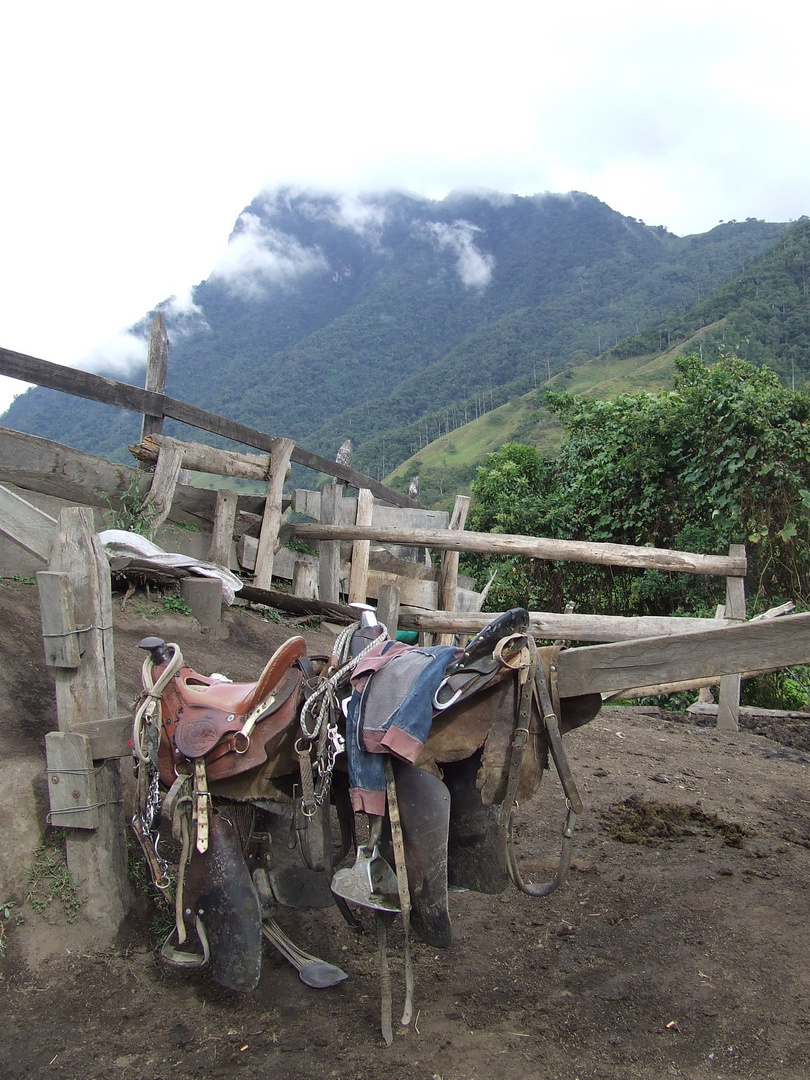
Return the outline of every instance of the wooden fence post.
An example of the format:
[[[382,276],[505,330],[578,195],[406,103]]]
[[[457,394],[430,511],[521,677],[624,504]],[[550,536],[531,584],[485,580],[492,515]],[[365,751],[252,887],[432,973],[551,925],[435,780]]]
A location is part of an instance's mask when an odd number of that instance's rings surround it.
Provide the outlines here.
[[[447,611],[454,611],[457,603],[457,585],[459,561],[459,551],[446,551],[442,553],[439,589],[439,609]],[[449,525],[449,529],[459,531],[464,530],[471,500],[469,496],[457,495]],[[438,644],[448,645],[453,643],[453,634],[442,634],[438,637]]]
[[[319,543],[319,591],[321,600],[336,603],[340,601],[340,541],[324,540]],[[325,525],[336,525],[340,519],[340,504],[342,500],[342,486],[336,485],[325,485],[321,490],[321,509],[320,522]]]
[[[400,603],[400,594],[397,586],[390,584],[384,584],[380,586],[377,607],[377,619],[387,628],[390,639],[395,641],[398,627]]]
[[[273,440],[268,473],[267,495],[256,560],[255,587],[269,590],[272,586],[272,575],[274,558],[282,516],[282,505],[283,487],[287,477],[291,454],[295,446],[294,440],[281,438]]]
[[[164,522],[170,512],[178,479],[182,465],[182,451],[172,443],[161,447],[159,452],[152,482],[146,501],[148,525],[152,534]]]
[[[349,603],[365,603],[367,598],[370,545],[370,540],[356,540],[353,542],[348,595]],[[373,513],[374,498],[370,489],[362,488],[358,492],[356,519],[355,524],[360,525],[371,525]]]
[[[741,674],[724,675],[720,680],[717,721],[717,729],[735,732],[739,731],[739,714],[741,679]],[[741,577],[728,577],[725,611],[725,619],[744,621],[746,613],[745,588],[745,579]],[[744,545],[730,545],[729,556],[733,558],[745,558],[745,549]]]
[[[113,649],[111,584],[108,560],[95,533],[92,510],[74,507],[62,509],[50,562],[50,572],[65,575],[72,593],[74,628],[63,631],[79,638],[82,655],[78,668],[54,667],[59,730],[77,740],[88,738],[72,729],[116,717],[117,707]],[[52,813],[52,824],[67,827],[67,858],[70,874],[87,899],[81,911],[100,930],[114,935],[128,910],[129,892],[126,871],[125,817],[118,760],[111,758],[94,764],[97,827],[91,830],[71,828],[71,814]],[[54,753],[49,745],[49,773],[60,776],[58,741],[53,740]],[[72,745],[68,760],[75,761],[78,748]],[[49,593],[43,592],[43,603],[49,603]]]
[[[145,390],[160,394],[165,394],[168,360],[168,338],[162,313],[158,311],[153,320],[150,333],[146,375]],[[163,416],[144,414],[141,431],[141,441],[148,436],[161,433],[163,426]],[[147,464],[139,462],[138,467],[143,470],[149,469]]]
[[[222,488],[217,493],[216,504],[211,539],[208,552],[208,561],[229,569],[231,564],[231,555],[238,498],[235,490]]]

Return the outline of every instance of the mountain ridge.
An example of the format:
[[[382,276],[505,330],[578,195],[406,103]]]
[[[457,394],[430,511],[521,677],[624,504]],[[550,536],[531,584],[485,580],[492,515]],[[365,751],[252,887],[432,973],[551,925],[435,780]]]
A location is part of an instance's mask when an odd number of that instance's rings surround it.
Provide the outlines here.
[[[213,274],[192,291],[190,304],[162,303],[171,341],[167,393],[273,434],[292,437],[312,451],[331,457],[347,436],[354,442],[356,467],[381,477],[445,428],[452,429],[465,415],[486,413],[536,383],[538,366],[550,376],[688,307],[693,297],[707,294],[774,243],[789,226],[755,221],[724,224],[705,234],[682,238],[615,212],[595,197],[581,193],[524,197],[457,192],[438,202],[399,192],[363,197],[283,190],[262,193],[242,212]],[[126,461],[126,445],[137,437],[137,421],[36,387],[14,401],[3,421],[11,426]],[[151,319],[146,317],[134,330],[143,335]]]

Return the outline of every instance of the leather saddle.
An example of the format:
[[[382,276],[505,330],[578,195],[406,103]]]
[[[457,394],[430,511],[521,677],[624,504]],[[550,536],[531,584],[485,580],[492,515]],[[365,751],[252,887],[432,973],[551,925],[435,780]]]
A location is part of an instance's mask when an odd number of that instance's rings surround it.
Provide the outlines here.
[[[273,655],[256,681],[249,683],[233,683],[205,677],[183,663],[163,692],[163,729],[159,751],[159,769],[162,782],[171,786],[179,764],[185,760],[205,759],[209,782],[238,775],[266,763],[278,750],[297,715],[304,673],[299,663],[307,654],[304,637],[297,636],[287,640]]]

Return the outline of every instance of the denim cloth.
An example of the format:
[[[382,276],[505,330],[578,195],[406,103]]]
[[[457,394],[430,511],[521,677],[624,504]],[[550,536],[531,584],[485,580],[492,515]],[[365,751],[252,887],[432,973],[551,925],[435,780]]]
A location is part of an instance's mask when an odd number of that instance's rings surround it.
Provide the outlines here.
[[[396,671],[401,657],[395,657],[371,677],[362,694],[355,689],[348,704],[346,743],[350,786],[354,808],[373,813],[384,813],[385,776],[383,754],[391,752],[389,747],[380,743],[380,731],[386,739],[402,731],[411,747],[408,753],[397,755],[414,762],[429,734],[433,715],[433,697],[444,677],[447,666],[459,654],[455,646],[435,646],[430,648],[409,650],[401,667],[414,677],[402,680]],[[379,747],[370,753],[367,748],[366,723],[372,744]],[[417,657],[424,658],[424,663],[417,662]],[[372,805],[383,809],[371,809]]]

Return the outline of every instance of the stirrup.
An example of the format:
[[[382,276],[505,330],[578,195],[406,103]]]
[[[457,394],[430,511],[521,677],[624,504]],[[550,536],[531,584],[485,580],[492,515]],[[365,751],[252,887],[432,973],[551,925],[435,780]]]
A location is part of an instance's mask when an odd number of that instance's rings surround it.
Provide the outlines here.
[[[201,918],[196,916],[195,927],[201,948],[199,953],[188,950],[182,950],[172,945],[171,940],[178,931],[175,925],[165,940],[160,950],[161,960],[169,967],[179,970],[197,970],[207,965],[210,957],[210,949],[206,931]]]

